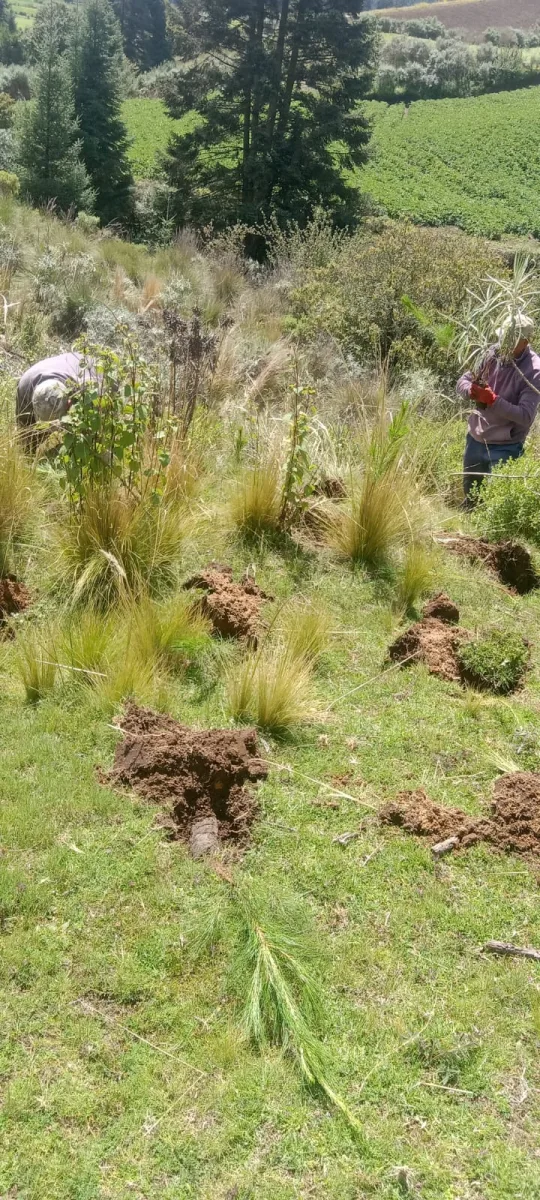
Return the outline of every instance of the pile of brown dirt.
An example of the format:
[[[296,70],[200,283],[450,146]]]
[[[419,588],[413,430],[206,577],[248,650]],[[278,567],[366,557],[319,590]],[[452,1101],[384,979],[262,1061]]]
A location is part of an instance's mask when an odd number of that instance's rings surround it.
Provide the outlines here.
[[[274,599],[262,591],[249,576],[244,576],[240,583],[234,583],[232,567],[212,563],[203,571],[187,580],[183,585],[185,589],[198,589],[205,593],[201,601],[201,611],[212,624],[213,632],[225,638],[247,639],[256,644],[261,622],[261,608],[264,601]]]
[[[396,825],[417,836],[428,837],[434,844],[452,837],[458,838],[458,848],[466,848],[483,840],[501,851],[540,856],[540,773],[520,772],[503,776],[495,783],[490,817],[474,818],[458,809],[442,806],[431,801],[423,790],[400,793],[380,810],[380,818],[383,823]]]
[[[116,748],[113,769],[103,780],[109,784],[130,788],[143,797],[163,805],[170,811],[175,837],[189,841],[195,856],[216,848],[221,840],[245,841],[258,808],[255,796],[244,786],[267,777],[269,767],[257,757],[257,733],[253,730],[225,730],[215,729],[198,731],[182,725],[171,717],[131,703],[118,724],[125,736]]]
[[[485,539],[462,535],[454,537],[445,537],[437,540],[452,552],[467,558],[472,562],[480,562],[496,575],[505,586],[522,595],[540,587],[540,579],[534,567],[529,551],[519,543],[511,541],[492,543]]]
[[[23,611],[30,605],[30,596],[26,587],[22,584],[13,575],[9,575],[0,579],[0,623],[4,622],[7,618]]]
[[[459,620],[459,609],[449,597],[443,592],[434,596],[424,605],[423,612],[423,617],[437,619],[449,624],[458,624]]]
[[[468,638],[467,632],[434,617],[425,617],[398,636],[389,649],[389,660],[407,665],[410,661],[420,661],[426,665],[430,673],[448,682],[459,682],[461,678],[457,657],[457,650],[460,644]]]

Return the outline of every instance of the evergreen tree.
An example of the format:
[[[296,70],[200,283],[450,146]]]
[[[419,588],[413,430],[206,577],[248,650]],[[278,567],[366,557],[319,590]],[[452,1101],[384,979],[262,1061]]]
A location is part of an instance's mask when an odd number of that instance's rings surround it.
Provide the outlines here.
[[[357,106],[371,86],[374,34],[366,21],[359,20],[363,0],[180,0],[179,19],[184,22],[187,52],[182,55],[182,38],[176,42],[186,68],[176,73],[170,109],[175,117],[195,108],[203,119],[192,132],[174,137],[169,151],[168,174],[176,193],[178,221],[199,224],[212,220],[222,223],[237,219],[255,221],[273,211],[282,223],[292,219],[304,223],[321,201],[338,224],[351,224],[359,207],[359,194],[346,174],[365,161],[370,127]],[[194,41],[199,51],[195,61],[188,64]]]
[[[168,41],[167,34],[165,0],[113,0],[113,6],[120,22],[124,43],[125,55],[144,71],[150,70],[168,57]]]
[[[129,224],[133,208],[133,179],[127,156],[128,138],[125,126],[121,118],[121,92],[122,42],[120,29],[109,0],[88,0],[75,40],[74,52],[75,104],[82,141],[82,157],[96,193],[96,211],[105,224],[117,219]]]
[[[64,34],[61,10],[65,7],[54,0],[45,0],[41,8],[42,38],[36,73],[34,99],[25,105],[21,126],[19,150],[19,170],[23,189],[36,204],[44,204],[54,200],[63,211],[73,208],[90,210],[93,206],[94,196],[86,170],[80,156],[81,145],[75,112],[71,74],[67,56],[60,51]]]
[[[20,64],[24,61],[24,52],[22,42],[18,33],[15,17],[8,0],[0,0],[0,62],[7,65]]]

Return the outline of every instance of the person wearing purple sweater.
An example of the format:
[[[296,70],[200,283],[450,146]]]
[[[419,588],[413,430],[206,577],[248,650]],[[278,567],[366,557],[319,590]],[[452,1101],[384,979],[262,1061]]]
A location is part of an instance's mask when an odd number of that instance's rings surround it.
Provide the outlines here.
[[[469,417],[463,468],[463,482],[466,506],[470,506],[475,502],[470,493],[475,484],[479,485],[498,463],[521,457],[525,440],[534,421],[540,400],[540,358],[531,347],[529,339],[534,329],[534,322],[524,314],[518,314],[519,340],[508,358],[501,357],[499,345],[492,346],[477,377],[471,372],[467,372],[458,380],[457,391],[460,396],[472,399],[476,405]],[[497,333],[499,341],[503,341],[507,329],[503,326]]]

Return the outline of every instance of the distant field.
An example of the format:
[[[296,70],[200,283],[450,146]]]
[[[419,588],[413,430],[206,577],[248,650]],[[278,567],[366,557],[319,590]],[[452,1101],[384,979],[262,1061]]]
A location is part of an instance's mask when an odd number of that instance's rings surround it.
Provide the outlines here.
[[[495,236],[511,233],[540,235],[540,87],[467,99],[420,101],[406,107],[372,102],[365,107],[374,119],[373,161],[358,174],[359,184],[392,216],[432,225],[456,225],[470,232]]]
[[[507,27],[529,28],[540,21],[540,0],[515,0],[511,3],[507,0],[442,0],[434,3],[421,3],[409,7],[389,8],[379,11],[379,15],[383,15],[405,20],[415,17],[436,17],[449,28],[463,28],[473,33],[479,33],[489,27]]]
[[[39,0],[11,0],[11,7],[17,20],[17,25],[21,30],[31,25],[34,19],[36,11],[39,5]]]
[[[132,143],[129,154],[135,178],[152,178],[159,170],[159,159],[166,149],[169,140],[174,132],[186,127],[186,119],[176,120],[169,117],[162,101],[158,99],[127,99],[123,105],[123,115]]]

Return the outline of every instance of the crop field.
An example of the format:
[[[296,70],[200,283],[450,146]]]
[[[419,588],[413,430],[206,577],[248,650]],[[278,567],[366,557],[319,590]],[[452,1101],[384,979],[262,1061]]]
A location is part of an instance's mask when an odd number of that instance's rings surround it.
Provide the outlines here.
[[[31,25],[34,19],[38,5],[38,0],[12,0],[11,7],[16,18],[18,28],[23,30]]]
[[[359,183],[390,215],[429,224],[454,225],[468,231],[493,237],[508,233],[540,235],[540,88],[533,88],[472,98],[414,102],[410,107],[373,103],[366,106],[374,119],[373,161],[359,173]]]
[[[441,2],[417,4],[409,7],[388,8],[381,11],[381,15],[406,20],[416,17],[435,16],[449,28],[462,28],[474,33],[479,33],[490,27],[505,27],[509,25],[520,28],[531,28],[540,18],[540,6],[537,0],[517,0],[511,5],[505,0],[441,0]]]

